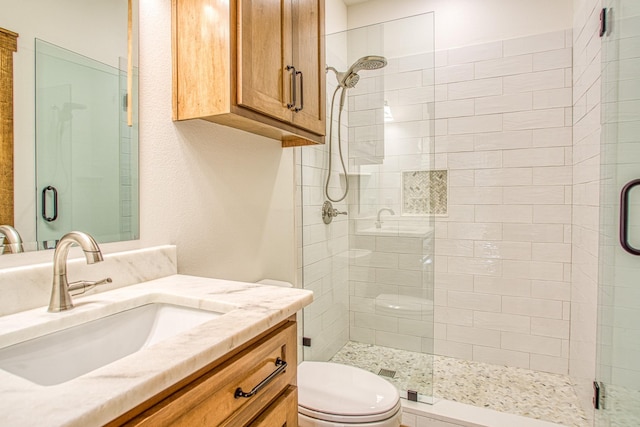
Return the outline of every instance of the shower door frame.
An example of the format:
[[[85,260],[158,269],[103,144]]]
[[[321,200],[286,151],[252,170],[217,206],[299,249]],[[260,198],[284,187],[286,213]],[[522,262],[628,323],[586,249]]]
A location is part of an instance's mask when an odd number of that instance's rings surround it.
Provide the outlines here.
[[[595,426],[639,425],[640,421],[640,287],[637,279],[640,274],[640,260],[631,248],[640,246],[640,191],[631,189],[630,184],[640,179],[640,55],[640,9],[635,0],[608,0],[603,2],[606,26],[602,41],[602,111],[601,176],[597,352],[595,389],[599,392],[595,414]]]

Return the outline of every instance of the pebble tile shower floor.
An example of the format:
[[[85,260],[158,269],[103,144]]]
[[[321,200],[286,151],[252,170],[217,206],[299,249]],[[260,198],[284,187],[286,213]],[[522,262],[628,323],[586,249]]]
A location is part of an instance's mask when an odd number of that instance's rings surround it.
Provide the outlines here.
[[[590,424],[579,405],[577,397],[568,377],[560,375],[457,359],[353,342],[348,342],[330,361],[359,367],[377,374],[383,369],[396,371],[394,378],[384,377],[401,390],[412,389],[431,396],[431,388],[435,397],[556,423],[567,426],[586,427]],[[433,371],[433,382],[430,380]]]

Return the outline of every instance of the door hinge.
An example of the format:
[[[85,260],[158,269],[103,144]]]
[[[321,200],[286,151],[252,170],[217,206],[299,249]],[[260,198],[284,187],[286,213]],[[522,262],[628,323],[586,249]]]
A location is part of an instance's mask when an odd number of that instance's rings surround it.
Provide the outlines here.
[[[594,393],[592,401],[594,408],[598,410],[601,409],[605,409],[605,392],[604,383],[596,381],[593,381],[593,387]]]
[[[606,34],[608,29],[607,26],[607,9],[603,7],[600,13],[600,25],[599,36],[602,37]]]
[[[305,337],[303,337],[302,340],[302,345],[306,347],[310,347],[311,345],[311,338]]]

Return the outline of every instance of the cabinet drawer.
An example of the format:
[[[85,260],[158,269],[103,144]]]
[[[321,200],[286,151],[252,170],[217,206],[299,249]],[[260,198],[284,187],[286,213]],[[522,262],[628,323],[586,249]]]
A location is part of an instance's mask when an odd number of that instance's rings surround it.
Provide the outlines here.
[[[273,403],[255,420],[250,425],[250,427],[272,427],[276,426],[281,427],[298,427],[298,411],[297,388],[292,386],[291,386]]]
[[[296,327],[294,322],[288,322],[283,326],[277,329],[255,344],[215,368],[131,421],[130,425],[155,427],[164,425],[192,427],[197,426],[246,426],[255,418],[291,384],[295,385],[297,369],[296,358]],[[278,369],[277,358],[289,363],[284,370],[276,375],[251,397],[235,397],[236,391],[240,388],[245,392],[249,392]]]

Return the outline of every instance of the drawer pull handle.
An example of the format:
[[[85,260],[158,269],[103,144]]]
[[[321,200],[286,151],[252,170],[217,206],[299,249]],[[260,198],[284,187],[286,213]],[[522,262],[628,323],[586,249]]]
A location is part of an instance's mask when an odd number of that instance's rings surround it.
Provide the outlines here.
[[[241,387],[237,388],[234,395],[235,398],[249,398],[253,396],[270,382],[278,375],[286,370],[287,366],[287,362],[280,358],[276,358],[275,364],[277,367],[269,376],[264,379],[249,392],[244,392]]]
[[[295,111],[297,103],[296,84],[296,76],[298,73],[295,67],[290,65],[287,65],[285,69],[288,71],[292,71],[291,76],[291,85],[292,101],[291,103],[287,103],[287,108]]]

